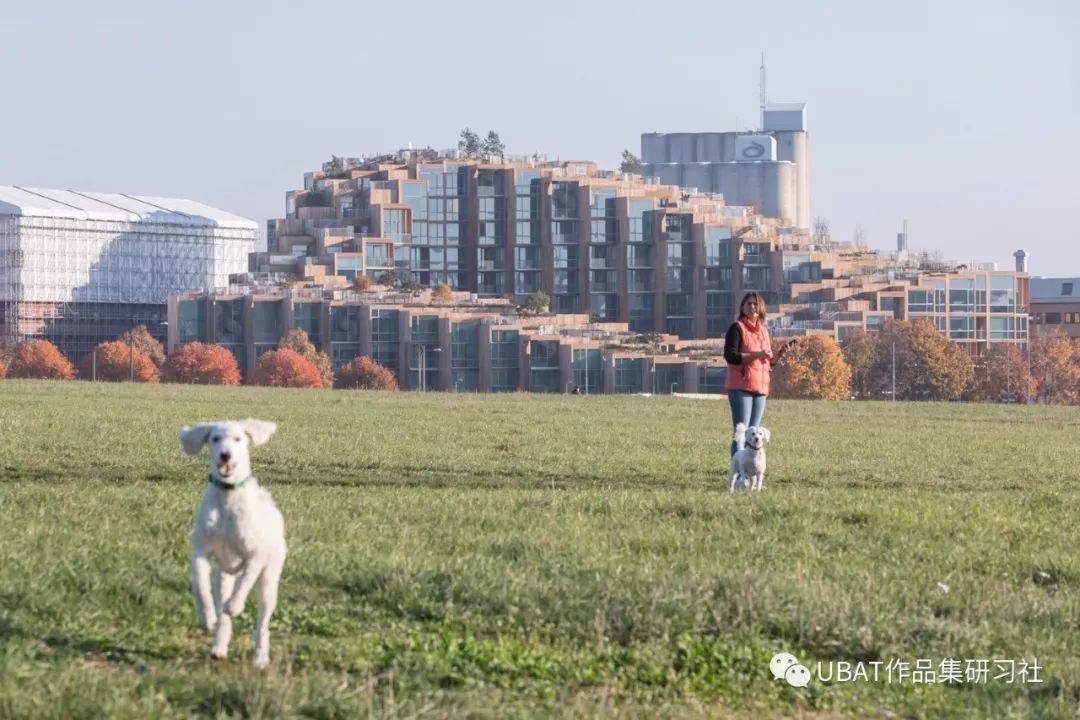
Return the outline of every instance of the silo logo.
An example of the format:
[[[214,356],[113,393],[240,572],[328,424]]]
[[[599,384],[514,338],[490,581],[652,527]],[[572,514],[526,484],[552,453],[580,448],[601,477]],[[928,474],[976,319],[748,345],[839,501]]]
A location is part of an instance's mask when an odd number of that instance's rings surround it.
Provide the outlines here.
[[[764,145],[756,141],[751,141],[751,143],[743,148],[742,153],[745,158],[754,159],[762,157],[765,153],[765,149]]]

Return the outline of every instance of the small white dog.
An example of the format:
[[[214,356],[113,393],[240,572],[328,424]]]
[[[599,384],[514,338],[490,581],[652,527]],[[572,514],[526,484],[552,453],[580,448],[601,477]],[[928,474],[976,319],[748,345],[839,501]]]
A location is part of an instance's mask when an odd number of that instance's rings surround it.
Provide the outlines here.
[[[200,626],[216,633],[210,655],[216,659],[226,658],[232,633],[232,619],[243,611],[248,594],[257,585],[258,614],[255,626],[253,664],[260,669],[269,664],[269,622],[276,605],[278,586],[286,555],[283,517],[268,493],[251,474],[249,446],[265,444],[276,430],[275,423],[249,419],[244,421],[207,423],[181,428],[180,444],[186,454],[197,454],[204,445],[209,445],[210,463],[209,483],[197,511],[192,536],[191,577],[196,610]],[[215,561],[213,584],[217,594],[215,599],[211,584],[211,558]]]
[[[743,423],[737,423],[733,435],[733,440],[738,446],[736,453],[731,457],[729,473],[729,493],[737,489],[761,490],[766,468],[766,460],[764,445],[770,438],[770,431],[764,427],[752,426],[748,427]]]

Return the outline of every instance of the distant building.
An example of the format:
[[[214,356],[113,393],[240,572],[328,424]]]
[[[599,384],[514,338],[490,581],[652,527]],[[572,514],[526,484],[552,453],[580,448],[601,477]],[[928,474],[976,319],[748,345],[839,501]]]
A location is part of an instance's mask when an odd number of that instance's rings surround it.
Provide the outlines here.
[[[508,297],[520,304],[538,290],[549,295],[554,313],[587,314],[596,322],[626,322],[632,331],[670,333],[686,339],[722,336],[733,316],[736,295],[750,289],[768,293],[774,303],[781,297],[780,255],[772,252],[787,230],[780,221],[762,218],[747,207],[726,205],[719,196],[653,183],[637,175],[602,171],[590,162],[485,162],[403,151],[395,156],[345,162],[305,177],[305,189],[287,194],[287,218],[268,222],[268,251],[252,256],[251,272],[289,272],[301,279],[328,287],[346,287],[358,273],[377,280],[390,271],[428,287],[445,282],[453,289],[487,297]]]
[[[394,373],[403,389],[472,392],[528,392],[567,393],[578,386],[584,394],[639,393],[722,393],[726,376],[720,341],[687,343],[669,335],[643,335],[631,332],[624,323],[590,323],[587,315],[519,315],[507,303],[473,301],[461,292],[452,304],[432,304],[430,294],[416,299],[407,293],[360,293],[313,288],[290,290],[268,287],[239,286],[220,294],[193,293],[169,297],[169,350],[192,340],[219,344],[233,352],[246,378],[251,376],[258,356],[276,348],[280,339],[292,329],[303,329],[317,347],[331,356],[335,370],[359,355],[369,356]]]
[[[165,338],[164,326],[167,297],[173,293],[226,286],[231,273],[242,272],[254,247],[258,224],[191,200],[0,186],[0,345],[40,338],[51,341],[74,362],[100,342],[111,340],[139,323],[161,338]]]
[[[660,182],[722,195],[726,204],[752,206],[763,216],[782,220],[786,224],[804,230],[811,229],[809,143],[805,103],[773,104],[765,106],[763,128],[757,131],[737,132],[647,133],[641,134],[641,158],[645,175],[658,177]]]
[[[1031,279],[1031,310],[1034,336],[1050,333],[1060,333],[1070,337],[1080,337],[1080,278],[1046,278],[1036,277]]]

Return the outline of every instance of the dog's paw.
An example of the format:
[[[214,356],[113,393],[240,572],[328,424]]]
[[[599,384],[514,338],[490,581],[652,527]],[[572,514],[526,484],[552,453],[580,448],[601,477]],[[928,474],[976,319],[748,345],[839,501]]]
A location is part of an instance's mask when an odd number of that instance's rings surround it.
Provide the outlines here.
[[[227,647],[220,647],[216,645],[211,648],[210,653],[210,657],[214,660],[223,660],[227,658],[228,652]]]
[[[268,666],[270,661],[268,652],[257,652],[253,655],[252,662],[254,667],[260,670],[264,669]]]

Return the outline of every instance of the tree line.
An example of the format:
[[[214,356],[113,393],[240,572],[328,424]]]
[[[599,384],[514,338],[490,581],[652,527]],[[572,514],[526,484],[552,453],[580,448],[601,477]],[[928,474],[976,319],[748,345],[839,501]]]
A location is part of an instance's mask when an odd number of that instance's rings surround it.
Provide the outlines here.
[[[1032,340],[1030,356],[1013,344],[995,343],[985,355],[975,360],[958,344],[947,340],[929,321],[888,321],[875,333],[858,330],[847,335],[839,345],[828,335],[810,335],[795,344],[775,370],[773,392],[778,397],[833,399],[892,399],[942,401],[954,400],[1024,402],[1028,397],[1050,404],[1074,404],[1080,401],[1080,342],[1060,335],[1043,336]]]
[[[75,367],[52,343],[42,340],[27,341],[6,352],[0,352],[0,377],[65,380],[81,379],[90,381],[230,385],[241,385],[241,374],[235,356],[225,348],[218,345],[195,342],[182,345],[169,355],[144,326],[140,326],[112,341],[101,343]],[[368,357],[357,357],[335,372],[327,354],[317,350],[303,329],[294,329],[281,339],[277,349],[260,355],[249,384],[278,387],[289,387],[398,390],[398,386],[393,373]]]

